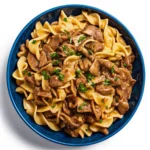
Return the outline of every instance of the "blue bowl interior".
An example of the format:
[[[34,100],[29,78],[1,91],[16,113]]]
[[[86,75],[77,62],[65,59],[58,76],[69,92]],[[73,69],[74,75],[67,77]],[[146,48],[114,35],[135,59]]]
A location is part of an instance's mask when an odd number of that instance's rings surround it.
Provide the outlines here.
[[[10,97],[13,104],[15,108],[21,117],[29,126],[32,129],[40,135],[51,141],[62,144],[74,146],[77,146],[93,144],[104,140],[110,137],[116,133],[126,125],[131,118],[135,112],[141,100],[144,88],[145,76],[144,64],[141,52],[136,42],[131,34],[119,21],[109,14],[103,11],[96,8],[90,6],[76,5],[65,5],[67,6],[62,6],[51,9],[39,15],[29,22],[25,27],[20,33],[16,39],[10,53],[7,69],[7,84]],[[58,20],[58,18],[62,9],[63,9],[66,14],[69,15],[79,15],[83,9],[90,11],[94,11],[100,14],[101,18],[108,18],[109,20],[109,25],[118,29],[127,43],[127,44],[132,45],[131,46],[136,57],[136,58],[133,65],[133,78],[137,80],[132,92],[131,99],[129,100],[130,106],[130,110],[124,115],[123,119],[115,121],[113,124],[109,129],[109,133],[110,132],[108,135],[104,135],[100,133],[95,133],[90,137],[85,137],[84,139],[78,138],[72,138],[63,132],[64,131],[58,132],[54,132],[50,130],[47,126],[41,126],[37,125],[31,117],[27,114],[26,113],[23,107],[23,96],[15,92],[16,86],[15,79],[12,78],[12,74],[17,67],[17,60],[18,62],[17,54],[19,50],[20,44],[25,43],[26,39],[31,39],[30,33],[32,32],[35,27],[35,25],[37,21],[41,21],[43,24],[45,21],[52,22]]]

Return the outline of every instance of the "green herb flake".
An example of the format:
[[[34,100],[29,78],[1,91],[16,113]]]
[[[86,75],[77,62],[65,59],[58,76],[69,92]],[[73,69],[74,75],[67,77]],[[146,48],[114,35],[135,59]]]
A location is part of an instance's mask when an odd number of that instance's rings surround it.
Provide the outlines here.
[[[86,77],[88,82],[90,82],[93,78],[94,80],[94,76],[88,71],[84,73],[86,74],[85,75]]]
[[[87,127],[85,130],[86,131],[88,131]]]
[[[66,17],[62,20],[66,22],[68,21]]]
[[[104,84],[105,85],[110,85],[110,80],[109,79],[105,79]]]
[[[92,50],[88,50],[89,55],[92,55],[93,53],[93,51]]]
[[[119,97],[117,96],[115,96],[115,101],[118,102],[119,101]]]
[[[59,80],[62,81],[64,80],[64,75],[60,73],[58,76]]]
[[[78,39],[78,43],[80,43],[87,38],[86,37],[84,34],[83,36],[82,36]]]
[[[66,30],[64,30],[64,33],[67,35],[71,34]]]
[[[55,69],[53,72],[53,74],[58,75],[59,75],[61,70],[59,69]]]
[[[120,78],[116,77],[115,76],[114,81],[116,81]]]
[[[86,92],[87,91],[87,87],[85,87],[83,83],[80,83],[79,86],[78,90],[81,92]]]
[[[72,37],[71,39],[70,34],[68,37],[70,45],[71,43],[72,45]]]
[[[60,61],[58,60],[53,60],[52,63],[53,66],[58,66]]]
[[[112,75],[115,71],[114,68],[114,66],[112,66],[111,71]]]
[[[59,58],[59,55],[55,52],[51,54],[50,55],[50,56],[52,59],[57,58]]]
[[[88,103],[84,102],[77,108],[80,110],[82,110],[84,106],[88,105],[86,104]]]
[[[101,101],[104,105],[105,103],[104,99],[103,98]]]
[[[50,107],[55,108],[56,104],[55,104]]]
[[[27,69],[26,71],[25,69],[22,73],[25,75],[29,74],[28,73]]]
[[[108,109],[108,106],[106,106],[106,109]]]
[[[68,55],[68,47],[65,45],[63,45],[62,48],[66,55]]]
[[[125,62],[123,65],[126,69],[127,65]]]
[[[78,71],[77,69],[75,73],[77,78],[80,77],[81,73],[81,70],[78,69]]]
[[[99,122],[102,123],[104,121],[101,119],[99,119]]]
[[[48,73],[46,71],[42,71],[41,73],[42,77],[43,75],[45,80],[51,79],[49,78],[52,76],[48,75]]]
[[[35,44],[36,42],[36,40],[34,40],[33,39],[32,44]]]
[[[28,76],[32,76],[31,72],[28,72],[27,76],[28,74]]]
[[[92,81],[91,85],[94,89],[96,86],[97,85],[93,82]]]

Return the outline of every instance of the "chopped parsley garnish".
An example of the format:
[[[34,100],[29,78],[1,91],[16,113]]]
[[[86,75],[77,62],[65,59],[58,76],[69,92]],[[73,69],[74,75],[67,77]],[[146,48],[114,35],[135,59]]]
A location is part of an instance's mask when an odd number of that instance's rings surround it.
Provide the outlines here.
[[[86,74],[85,75],[86,77],[88,82],[90,82],[93,78],[94,80],[94,76],[88,71],[84,73]]]
[[[58,66],[60,61],[58,60],[53,60],[52,63],[53,66]]]
[[[101,101],[104,105],[105,102],[103,98]]]
[[[84,58],[86,57],[82,54],[82,53],[77,51],[76,54],[76,55],[81,57]]]
[[[114,66],[112,66],[111,71],[112,75],[115,71],[114,68]]]
[[[64,33],[67,35],[71,34],[66,30],[64,30]]]
[[[123,65],[126,69],[127,65],[125,62]]]
[[[43,75],[45,80],[51,79],[49,78],[52,76],[48,75],[48,73],[46,71],[42,71],[41,73],[42,77]]]
[[[85,105],[86,107],[87,103],[85,102],[81,104],[78,108],[80,110],[82,110]]]
[[[92,50],[88,50],[89,55],[92,55],[93,53],[93,51]]]
[[[116,77],[115,76],[114,81],[116,81],[120,78]]]
[[[86,92],[87,91],[87,87],[85,87],[83,83],[80,83],[78,89],[80,92]]]
[[[93,83],[92,81],[91,85],[94,89],[96,85],[94,82]]]
[[[50,107],[55,108],[56,104],[55,104]]]
[[[59,69],[55,69],[53,72],[53,74],[58,75],[59,75],[61,70]]]
[[[70,34],[68,37],[70,45],[72,42],[72,37],[71,39]]]
[[[99,122],[102,123],[104,121],[101,119],[99,119]]]
[[[59,80],[62,81],[64,80],[64,75],[59,72],[62,70],[58,69],[55,69],[53,72],[53,74],[57,75]]]
[[[67,18],[64,18],[63,21],[67,22]]]
[[[75,51],[73,49],[69,49],[66,45],[64,45],[62,46],[63,50],[67,56],[75,55]]]
[[[25,75],[27,75],[28,71],[26,70],[24,70],[23,73]]]
[[[78,40],[78,44],[79,43],[86,39],[86,36],[85,35],[81,36]]]
[[[117,96],[115,96],[115,101],[118,102],[119,101],[119,97]]]
[[[28,72],[27,76],[28,74],[28,76],[32,76],[31,72]]]
[[[81,72],[82,71],[78,69],[78,71],[77,69],[75,73],[77,78],[80,77]]]
[[[105,85],[110,85],[110,80],[109,79],[105,79],[104,84]]]
[[[30,72],[26,70],[24,70],[23,73],[25,75],[32,76],[31,72]]]
[[[58,53],[54,52],[55,53],[50,54],[50,56],[53,60],[55,58],[59,58],[59,57]]]
[[[108,106],[106,106],[106,109],[108,109]]]
[[[36,42],[36,40],[34,40],[33,39],[32,44],[35,44]]]
[[[64,80],[64,75],[60,73],[58,76],[59,80],[62,81]]]

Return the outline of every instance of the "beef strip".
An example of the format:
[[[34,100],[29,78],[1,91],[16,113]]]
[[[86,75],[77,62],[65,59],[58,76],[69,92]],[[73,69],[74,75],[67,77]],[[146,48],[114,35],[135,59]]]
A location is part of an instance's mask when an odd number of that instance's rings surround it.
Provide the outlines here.
[[[60,40],[58,35],[53,35],[50,40],[49,45],[54,51],[57,49],[60,43]]]
[[[27,74],[24,78],[25,81],[29,84],[30,84],[30,86],[34,87],[35,85],[35,80],[34,75],[28,76]]]
[[[90,42],[85,45],[85,46],[87,49],[91,49],[95,52],[99,52],[103,50],[104,48],[104,44],[97,41],[93,42]]]
[[[36,58],[35,55],[34,55],[30,52],[29,51],[27,58],[28,63],[32,70],[37,71],[39,70],[39,62]]]
[[[98,61],[96,60],[98,59],[95,59],[89,70],[91,74],[93,74],[95,76],[99,76],[100,74],[100,66]]]
[[[119,112],[120,112],[120,114],[124,115],[129,109],[129,103],[127,101],[121,100],[123,101],[119,101],[119,103],[117,107]]]
[[[49,82],[50,86],[50,87],[54,88],[62,86],[64,83],[63,82],[59,80],[58,76],[54,75],[50,78]]]
[[[103,42],[104,41],[102,31],[101,33],[101,29],[96,27],[92,25],[91,25],[87,26],[87,27],[83,32],[83,33],[88,35],[93,36],[94,39],[100,42]]]
[[[108,95],[113,93],[114,92],[114,88],[111,86],[104,86],[103,84],[101,85],[97,85],[96,87],[96,91],[103,95]]]
[[[43,51],[41,51],[40,58],[39,68],[40,67],[42,67],[46,65],[48,60],[47,59],[46,53]]]

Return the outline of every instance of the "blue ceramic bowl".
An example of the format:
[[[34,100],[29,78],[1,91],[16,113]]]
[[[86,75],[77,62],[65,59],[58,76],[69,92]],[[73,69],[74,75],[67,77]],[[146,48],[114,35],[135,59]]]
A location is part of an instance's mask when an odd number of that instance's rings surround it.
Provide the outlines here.
[[[7,70],[7,85],[10,98],[14,107],[19,115],[28,126],[38,134],[48,140],[61,144],[72,146],[83,146],[92,144],[100,142],[109,138],[115,134],[123,128],[129,121],[132,118],[138,107],[142,98],[143,93],[144,89],[145,79],[145,70],[143,58],[141,51],[134,38],[131,34],[129,30],[118,20],[111,15],[106,12],[94,7],[83,5],[66,5],[62,6],[59,6],[48,10],[40,14],[30,21],[23,29],[19,34],[14,43],[11,50],[8,61]],[[85,137],[84,139],[78,138],[72,138],[66,134],[62,131],[58,132],[51,131],[48,127],[42,126],[37,125],[34,121],[24,110],[22,101],[23,97],[22,95],[15,92],[16,86],[15,79],[12,78],[12,74],[16,68],[17,66],[17,60],[18,62],[17,54],[19,50],[20,44],[25,43],[26,39],[30,39],[31,38],[30,34],[33,30],[37,21],[41,21],[43,23],[46,21],[52,22],[58,20],[59,15],[61,10],[64,10],[67,15],[79,15],[83,9],[89,10],[90,11],[94,11],[100,14],[102,18],[109,18],[109,24],[114,27],[118,29],[127,43],[127,44],[132,45],[131,46],[136,57],[136,58],[133,65],[133,78],[137,80],[132,92],[131,99],[129,100],[130,106],[130,110],[126,113],[122,119],[115,122],[113,124],[109,129],[109,133],[108,135],[104,135],[100,133],[95,133],[90,137]]]

